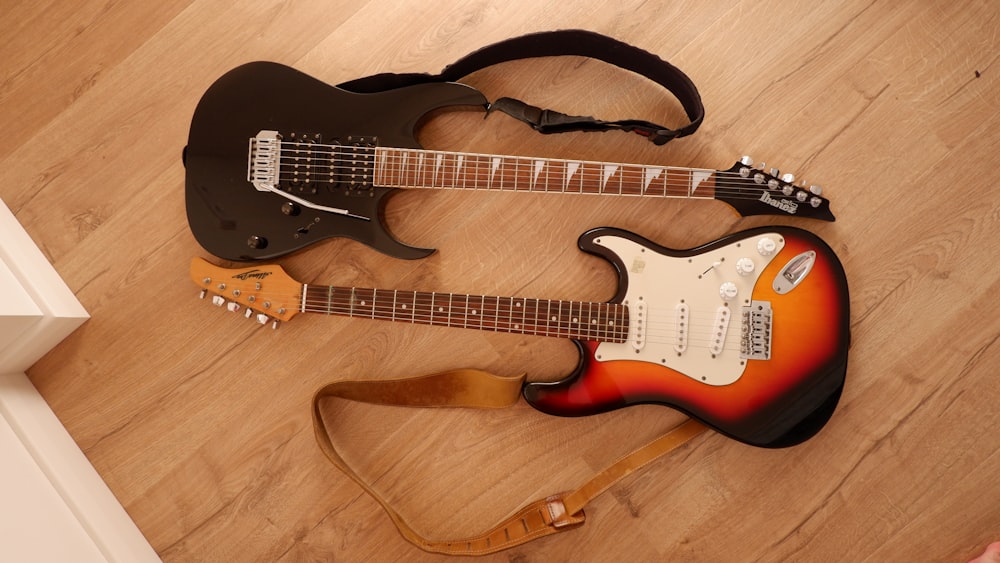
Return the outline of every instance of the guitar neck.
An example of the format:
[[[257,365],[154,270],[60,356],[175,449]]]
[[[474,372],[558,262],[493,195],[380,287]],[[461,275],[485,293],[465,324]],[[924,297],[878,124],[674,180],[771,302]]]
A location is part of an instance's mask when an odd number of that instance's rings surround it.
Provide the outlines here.
[[[383,187],[523,191],[644,196],[670,198],[715,198],[716,170],[541,158],[378,147],[374,149],[374,184]]]
[[[466,328],[502,332],[613,342],[625,342],[628,335],[628,308],[618,304],[544,300],[509,297],[479,296],[445,293],[304,285],[301,294],[301,311],[324,314]]]

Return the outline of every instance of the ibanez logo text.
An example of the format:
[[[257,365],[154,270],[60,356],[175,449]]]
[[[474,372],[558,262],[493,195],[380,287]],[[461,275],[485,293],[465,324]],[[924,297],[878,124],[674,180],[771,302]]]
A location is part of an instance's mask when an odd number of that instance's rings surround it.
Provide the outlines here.
[[[236,274],[232,276],[234,279],[245,280],[251,279],[262,280],[272,274],[268,272],[257,270],[252,270],[242,273]]]
[[[798,204],[791,201],[772,198],[769,193],[765,191],[762,194],[759,201],[793,215],[797,212]]]

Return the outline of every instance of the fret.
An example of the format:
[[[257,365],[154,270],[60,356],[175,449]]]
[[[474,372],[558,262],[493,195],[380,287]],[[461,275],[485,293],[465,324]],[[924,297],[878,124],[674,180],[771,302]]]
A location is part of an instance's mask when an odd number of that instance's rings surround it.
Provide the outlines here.
[[[465,299],[465,303],[464,316],[463,327],[468,328],[469,326],[468,322],[469,320],[470,296],[466,294]]]

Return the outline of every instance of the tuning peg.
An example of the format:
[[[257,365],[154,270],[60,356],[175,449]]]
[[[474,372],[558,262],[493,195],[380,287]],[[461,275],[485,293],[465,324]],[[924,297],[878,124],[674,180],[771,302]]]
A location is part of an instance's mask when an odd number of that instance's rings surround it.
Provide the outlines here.
[[[794,183],[795,178],[794,174],[790,173],[786,173],[780,178],[786,183],[790,184]]]
[[[810,200],[810,205],[811,203],[812,207],[817,208],[821,205],[822,201],[821,197],[813,196]]]
[[[275,319],[272,324],[272,330],[276,330],[278,328],[280,320]]]
[[[809,191],[813,194],[817,196],[823,195],[822,194],[822,187],[818,185],[812,185],[809,187]]]
[[[769,172],[771,176],[776,178],[780,176],[780,170],[777,168],[770,168]]]
[[[229,302],[226,307],[227,307],[228,311],[232,312],[236,312],[240,310],[241,306],[239,303],[235,302]]]
[[[753,166],[754,162],[754,160],[748,155],[743,155],[739,160],[740,164],[741,164],[745,166]]]
[[[248,319],[250,319],[253,315],[253,311],[251,308],[247,307],[245,310],[244,317]]]
[[[212,299],[212,304],[216,306],[221,307],[226,304],[226,300],[222,297],[218,295],[214,295]]]
[[[207,291],[208,290],[201,290],[199,294],[199,299],[203,299],[206,297]]]

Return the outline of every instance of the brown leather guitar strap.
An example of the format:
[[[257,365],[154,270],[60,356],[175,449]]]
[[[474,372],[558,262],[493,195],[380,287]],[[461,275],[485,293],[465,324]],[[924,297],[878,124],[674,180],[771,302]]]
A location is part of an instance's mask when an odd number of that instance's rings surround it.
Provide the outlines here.
[[[510,406],[518,400],[525,376],[503,377],[479,370],[463,369],[442,372],[416,378],[387,380],[343,380],[326,385],[315,393],[313,404],[314,429],[319,445],[331,462],[356,482],[383,507],[404,538],[426,551],[455,555],[485,555],[523,544],[531,540],[578,527],[585,522],[584,506],[619,480],[685,443],[708,428],[693,419],[687,420],[658,438],[625,455],[573,492],[557,494],[531,502],[501,523],[477,536],[453,540],[429,540],[419,534],[369,485],[348,465],[334,447],[329,430],[323,419],[321,405],[326,398],[337,398],[374,404],[420,407],[448,407],[501,408]]]

